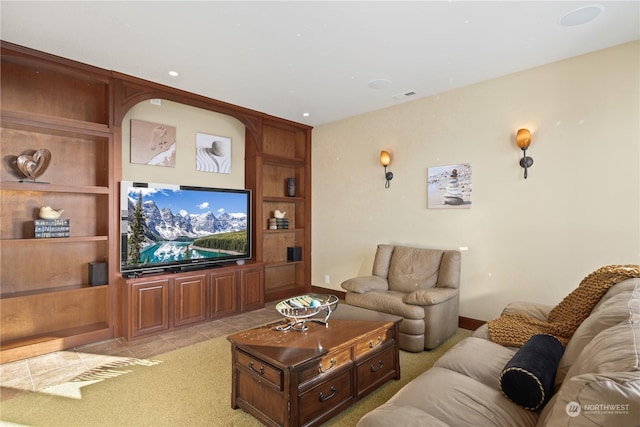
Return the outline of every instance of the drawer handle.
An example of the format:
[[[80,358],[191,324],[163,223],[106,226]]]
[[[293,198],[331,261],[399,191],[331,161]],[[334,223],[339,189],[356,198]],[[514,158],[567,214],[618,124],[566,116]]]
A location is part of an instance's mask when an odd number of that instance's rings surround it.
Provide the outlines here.
[[[331,369],[336,365],[336,362],[334,358],[331,358],[330,360],[331,366],[330,366],[325,370],[322,369],[322,364],[319,365],[318,369],[318,373],[322,374],[323,373],[327,372]]]
[[[260,366],[259,371],[257,370],[253,367],[254,363],[252,360],[249,365],[250,370],[259,375],[264,375],[264,367],[262,366]]]
[[[383,337],[379,336],[377,338],[377,343],[374,344],[373,340],[371,340],[369,344],[369,348],[371,348],[371,349],[378,345],[382,344],[382,338]]]
[[[381,369],[383,368],[384,364],[385,363],[381,360],[379,360],[378,365],[379,363],[379,367],[377,369],[374,364],[371,364],[370,368],[371,370],[371,372],[376,372]]]
[[[336,388],[333,386],[331,386],[330,391],[331,393],[326,397],[324,397],[324,393],[322,392],[320,392],[319,397],[319,401],[321,402],[325,402],[332,398],[336,393]]]

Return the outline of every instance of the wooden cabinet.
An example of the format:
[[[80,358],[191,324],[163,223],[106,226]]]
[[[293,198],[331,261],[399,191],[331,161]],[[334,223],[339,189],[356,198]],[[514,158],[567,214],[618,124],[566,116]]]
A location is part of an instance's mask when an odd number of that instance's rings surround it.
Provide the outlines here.
[[[181,277],[177,278],[173,281],[174,325],[177,327],[199,322],[206,320],[206,275],[200,274],[195,276]]]
[[[231,265],[192,272],[172,273],[129,279],[120,279],[119,283],[123,297],[123,336],[129,340],[200,323],[210,319],[216,319],[264,307],[264,283],[262,279],[264,275],[264,266],[260,263],[248,263],[244,265]]]
[[[256,268],[252,267],[240,270],[240,284],[241,288],[240,297],[240,311],[245,312],[250,311],[264,307],[264,267],[258,267]]]
[[[210,280],[210,291],[209,296],[210,318],[214,319],[231,315],[237,313],[238,309],[238,273],[234,270],[226,270],[209,274]]]
[[[3,160],[0,172],[0,196],[2,200],[2,214],[0,222],[0,339],[2,363],[111,337],[113,333],[111,318],[111,285],[91,287],[89,277],[89,263],[113,261],[108,276],[113,281],[116,262],[113,198],[114,188],[113,172],[114,166],[113,138],[109,118],[110,92],[110,74],[106,71],[41,54],[2,42],[1,51],[1,148]],[[68,238],[35,238],[34,221],[43,205],[64,210],[62,217],[70,221]],[[31,155],[42,148],[52,153],[49,166],[36,181],[25,179],[16,166],[17,155]]]
[[[128,323],[127,338],[132,338],[154,333],[165,331],[169,329],[169,295],[171,283],[169,279],[160,279],[156,280],[132,283],[128,286],[126,299],[127,305],[126,311],[131,314],[130,319]]]
[[[256,258],[265,263],[265,301],[274,301],[310,291],[311,263],[311,181],[311,128],[282,121],[264,119],[262,129],[262,140],[254,144],[247,143],[246,158],[246,185],[255,191],[256,245]],[[270,229],[270,220],[276,210],[286,213],[288,220],[288,229]],[[291,260],[288,256],[289,247],[300,247],[301,260]],[[287,181],[290,177],[296,180],[295,197],[287,193]]]

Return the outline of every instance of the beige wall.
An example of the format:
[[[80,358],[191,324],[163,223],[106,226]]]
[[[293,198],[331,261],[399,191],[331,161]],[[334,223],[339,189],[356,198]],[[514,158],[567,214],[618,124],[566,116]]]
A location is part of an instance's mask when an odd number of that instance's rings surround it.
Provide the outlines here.
[[[165,100],[161,100],[161,106],[154,105],[149,101],[143,101],[132,108],[125,117],[122,124],[122,174],[123,180],[211,187],[244,189],[245,126],[240,122],[229,116]],[[172,126],[176,127],[177,146],[175,167],[164,167],[130,163],[130,119],[135,119]],[[232,161],[230,174],[196,171],[196,132],[231,138],[231,149]]]
[[[359,116],[317,127],[313,130],[312,284],[340,290],[340,282],[352,276],[370,274],[376,243],[389,243],[451,249],[469,247],[462,255],[461,316],[486,320],[498,315],[504,304],[515,299],[555,304],[576,287],[581,279],[598,267],[609,264],[640,262],[640,176],[639,45],[638,41]],[[473,177],[473,201],[471,209],[427,209],[426,189],[427,167],[471,162]],[[535,162],[526,181],[518,161],[522,154],[514,143],[515,131],[523,126],[532,130],[533,141],[528,152]],[[384,188],[383,169],[377,159],[382,148],[392,152],[391,170],[395,175],[389,189]],[[325,274],[330,276],[330,284],[325,284]]]

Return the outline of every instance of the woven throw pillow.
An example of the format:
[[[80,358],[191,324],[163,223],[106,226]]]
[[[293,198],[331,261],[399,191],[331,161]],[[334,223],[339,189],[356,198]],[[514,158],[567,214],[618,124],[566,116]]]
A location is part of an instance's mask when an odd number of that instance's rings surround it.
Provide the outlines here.
[[[559,361],[564,351],[564,347],[555,337],[545,334],[539,334],[531,337],[513,356],[503,369],[500,378],[500,384],[502,391],[510,400],[526,409],[535,411],[541,409],[552,396],[555,376]]]

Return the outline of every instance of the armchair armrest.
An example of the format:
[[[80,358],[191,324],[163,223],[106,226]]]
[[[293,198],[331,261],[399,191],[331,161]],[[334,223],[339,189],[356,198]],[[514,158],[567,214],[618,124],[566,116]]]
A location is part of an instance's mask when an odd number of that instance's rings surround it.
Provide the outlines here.
[[[502,314],[521,314],[530,316],[541,321],[547,321],[548,315],[553,306],[537,303],[522,301],[516,301],[510,303],[503,309]]]
[[[365,293],[370,291],[379,290],[384,291],[388,290],[388,285],[387,280],[377,276],[360,276],[362,277],[357,277],[346,280],[341,285],[342,288],[348,291],[356,293]]]
[[[423,306],[436,305],[444,302],[458,295],[459,291],[458,289],[450,288],[430,288],[428,289],[419,289],[412,292],[403,298],[403,302],[407,304]]]

